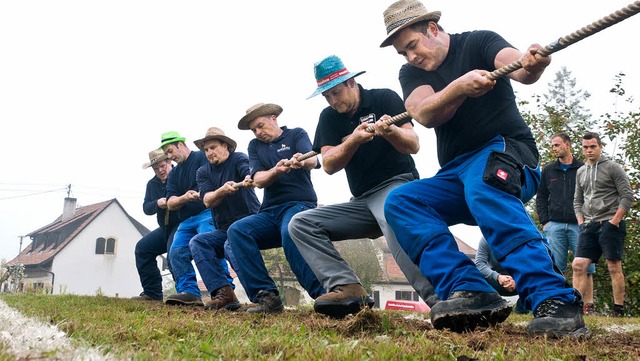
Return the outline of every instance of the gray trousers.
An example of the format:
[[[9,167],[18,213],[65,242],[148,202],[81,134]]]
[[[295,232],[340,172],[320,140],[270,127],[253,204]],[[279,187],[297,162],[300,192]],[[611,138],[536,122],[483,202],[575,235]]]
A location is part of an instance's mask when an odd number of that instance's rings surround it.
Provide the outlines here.
[[[390,179],[356,198],[352,198],[349,202],[330,205],[307,210],[296,214],[289,223],[289,233],[301,254],[309,265],[324,288],[328,291],[339,285],[347,284],[360,283],[360,280],[335,248],[332,242],[351,239],[374,238],[384,235],[390,250],[399,267],[415,290],[431,308],[439,299],[435,293],[433,287],[402,249],[384,216],[384,204],[388,194],[395,188],[412,180],[412,175],[404,174]]]

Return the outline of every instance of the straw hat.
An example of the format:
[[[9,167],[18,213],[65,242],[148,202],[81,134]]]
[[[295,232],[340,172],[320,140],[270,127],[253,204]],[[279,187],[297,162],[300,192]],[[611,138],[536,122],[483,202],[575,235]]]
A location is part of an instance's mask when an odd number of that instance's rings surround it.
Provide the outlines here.
[[[145,169],[154,165],[160,162],[168,159],[168,158],[161,149],[157,149],[149,152],[149,162],[143,164],[141,168]]]
[[[307,99],[311,98],[328,90],[349,79],[365,73],[365,71],[356,72],[352,73],[347,70],[340,58],[334,55],[331,55],[321,61],[314,64],[314,71],[317,84],[317,89]]]
[[[221,141],[225,143],[229,146],[229,152],[232,153],[236,149],[237,143],[233,140],[225,135],[224,131],[219,128],[215,127],[210,127],[207,131],[205,135],[202,139],[195,140],[194,143],[200,150],[203,150],[204,143],[209,140],[217,140]]]
[[[416,0],[400,0],[390,5],[383,13],[387,36],[380,46],[381,47],[385,47],[391,45],[391,38],[399,31],[411,25],[424,20],[430,20],[438,23],[442,12],[438,11],[429,12],[422,3]]]
[[[282,113],[283,109],[282,107],[276,104],[270,103],[258,103],[246,110],[246,115],[239,120],[238,124],[238,128],[242,130],[249,130],[249,123],[255,119],[262,116],[271,115],[279,116]]]

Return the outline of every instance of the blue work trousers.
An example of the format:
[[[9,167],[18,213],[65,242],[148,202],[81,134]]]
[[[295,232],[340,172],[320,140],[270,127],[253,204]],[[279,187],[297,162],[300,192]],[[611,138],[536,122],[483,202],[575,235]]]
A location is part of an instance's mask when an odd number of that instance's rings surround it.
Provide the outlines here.
[[[460,290],[484,292],[495,292],[478,270],[472,260],[460,251],[448,227],[460,223],[479,226],[495,257],[515,280],[517,290],[527,309],[533,310],[543,301],[550,298],[571,302],[575,300],[574,290],[567,286],[563,276],[554,269],[552,256],[547,243],[528,214],[521,199],[484,182],[483,176],[491,151],[505,151],[505,140],[501,137],[496,137],[479,150],[458,156],[447,164],[433,177],[419,180],[402,185],[390,193],[385,204],[385,215],[403,249],[432,284],[441,299],[448,299],[451,292]],[[523,168],[522,198],[526,201],[536,192],[539,178],[539,169]]]
[[[315,203],[307,202],[288,202],[283,204],[263,209],[258,213],[244,218],[233,223],[228,230],[227,235],[238,267],[236,271],[248,297],[253,302],[257,302],[257,295],[260,290],[278,292],[276,284],[269,275],[260,251],[273,248],[282,247],[287,260],[298,281],[313,299],[325,293],[324,289],[309,266],[301,255],[290,236],[288,230],[288,226],[291,219],[296,213],[315,207]]]
[[[233,282],[229,277],[228,267],[225,268],[226,260],[224,264],[218,260],[225,258],[229,260],[235,259],[232,254],[224,254],[231,251],[230,247],[224,247],[227,240],[227,232],[219,229],[213,231],[199,234],[193,237],[189,243],[189,248],[199,273],[209,293],[213,293],[218,289],[224,286],[230,286],[235,289]],[[234,262],[230,263],[234,268]]]
[[[198,287],[195,270],[192,264],[192,255],[189,246],[189,242],[195,235],[215,230],[213,219],[210,210],[207,209],[198,214],[188,218],[180,223],[176,230],[169,254],[172,270],[176,284],[176,289],[177,293],[186,292],[200,297],[201,293]],[[228,267],[225,259],[220,259],[219,261],[227,271],[228,274]]]

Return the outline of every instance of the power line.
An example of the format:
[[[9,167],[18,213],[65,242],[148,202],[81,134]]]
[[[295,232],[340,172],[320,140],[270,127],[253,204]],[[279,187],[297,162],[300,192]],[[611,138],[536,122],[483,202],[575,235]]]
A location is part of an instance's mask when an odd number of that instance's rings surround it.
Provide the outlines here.
[[[57,189],[45,191],[33,193],[21,195],[9,197],[0,198],[0,201],[5,200],[19,198],[37,195],[47,193],[55,192],[63,190],[64,190],[68,189],[66,187],[64,188]]]

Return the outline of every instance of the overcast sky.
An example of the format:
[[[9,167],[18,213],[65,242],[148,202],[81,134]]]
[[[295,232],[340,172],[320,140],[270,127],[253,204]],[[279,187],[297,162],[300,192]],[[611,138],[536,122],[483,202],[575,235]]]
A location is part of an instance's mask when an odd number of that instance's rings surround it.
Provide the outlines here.
[[[350,71],[368,71],[356,79],[366,88],[390,88],[401,93],[396,74],[405,60],[391,48],[378,48],[385,35],[382,13],[392,1],[214,1],[6,1],[0,2],[0,125],[5,159],[0,175],[0,258],[11,259],[17,255],[20,237],[54,221],[61,214],[68,185],[81,206],[116,198],[129,214],[149,228],[156,228],[155,217],[143,215],[142,204],[146,183],[154,175],[151,169],[141,170],[149,151],[159,146],[161,132],[178,130],[190,146],[212,126],[220,127],[238,143],[238,150],[245,152],[253,133],[236,129],[247,108],[258,102],[275,102],[284,108],[279,125],[304,128],[313,139],[319,113],[327,104],[321,96],[305,100],[316,88],[312,64],[331,54],[340,56]],[[482,29],[497,31],[516,47],[524,50],[532,43],[548,44],[626,6],[630,1],[541,0],[524,4],[511,1],[436,1],[423,2],[429,11],[442,10],[441,25],[450,33]],[[627,94],[640,98],[640,72],[632,43],[640,30],[640,16],[634,16],[553,55],[553,62],[539,82],[531,86],[514,85],[521,98],[545,92],[559,67],[566,66],[577,79],[578,87],[593,94],[588,106],[595,116],[615,110],[613,97],[608,93],[616,73],[624,71]],[[312,172],[320,203],[329,204],[348,200],[350,196],[344,171],[328,177],[321,169]],[[438,169],[433,131],[416,125],[422,148],[415,158],[422,177],[432,176]],[[474,228],[458,227],[453,232],[473,245],[480,235]],[[23,248],[31,241],[24,238]]]

